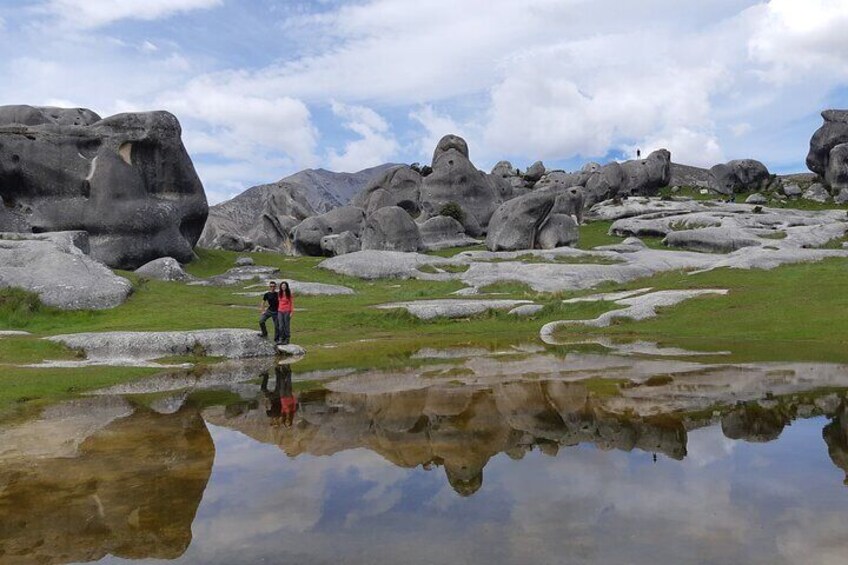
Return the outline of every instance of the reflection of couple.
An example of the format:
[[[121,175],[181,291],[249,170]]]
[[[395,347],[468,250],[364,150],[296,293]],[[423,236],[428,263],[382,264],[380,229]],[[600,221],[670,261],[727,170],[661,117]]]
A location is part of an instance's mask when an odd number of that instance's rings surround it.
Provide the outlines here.
[[[268,390],[269,373],[263,372],[262,377],[261,390],[265,394],[268,405],[266,413],[271,419],[271,425],[279,426],[281,424],[286,427],[292,426],[297,407],[297,400],[293,393],[292,378],[292,373],[290,365],[276,365],[275,370],[275,385],[272,391]]]

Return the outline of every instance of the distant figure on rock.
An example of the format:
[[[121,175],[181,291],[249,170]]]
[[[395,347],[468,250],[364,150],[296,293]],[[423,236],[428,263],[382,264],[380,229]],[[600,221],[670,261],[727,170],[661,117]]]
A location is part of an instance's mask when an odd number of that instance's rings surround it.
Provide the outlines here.
[[[278,313],[278,298],[276,282],[272,281],[269,284],[269,291],[264,294],[260,306],[260,312],[262,312],[259,322],[260,330],[259,336],[263,338],[267,338],[268,334],[266,326],[266,320],[271,319],[275,329],[274,336],[275,343],[280,340],[280,327]]]
[[[283,345],[289,345],[291,335],[290,328],[291,318],[294,309],[293,304],[293,298],[287,281],[281,281],[278,299],[278,322],[280,330],[279,338],[276,342]]]
[[[637,148],[636,153],[636,158],[639,159],[641,158],[641,150]]]

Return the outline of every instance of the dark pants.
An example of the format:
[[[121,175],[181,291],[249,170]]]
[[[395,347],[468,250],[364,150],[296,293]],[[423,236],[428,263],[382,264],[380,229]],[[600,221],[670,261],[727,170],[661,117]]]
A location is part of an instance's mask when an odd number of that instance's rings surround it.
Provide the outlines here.
[[[270,310],[266,310],[261,316],[259,322],[261,333],[266,338],[268,334],[266,326],[266,322],[270,317],[274,325],[274,340],[279,342],[280,336],[280,326],[277,312]]]
[[[278,312],[278,320],[277,324],[279,328],[279,341],[285,344],[288,344],[291,336],[290,327],[291,314],[288,312]]]

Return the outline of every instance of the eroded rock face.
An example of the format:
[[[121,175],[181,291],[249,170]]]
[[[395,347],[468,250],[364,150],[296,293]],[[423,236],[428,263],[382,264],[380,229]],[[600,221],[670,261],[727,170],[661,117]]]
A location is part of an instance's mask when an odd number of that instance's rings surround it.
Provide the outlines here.
[[[399,165],[388,170],[382,175],[370,183],[365,190],[353,199],[352,204],[365,210],[366,214],[370,214],[380,208],[388,206],[397,206],[406,210],[411,214],[417,214],[420,209],[420,193],[422,182],[422,178],[420,174],[406,165]]]
[[[0,196],[16,218],[27,225],[19,231],[42,232],[82,230],[89,232],[92,257],[114,268],[134,269],[158,257],[171,256],[182,262],[189,262],[206,220],[208,208],[204,190],[181,140],[181,129],[176,117],[167,112],[127,113],[101,119],[90,110],[0,106]]]
[[[454,135],[447,135],[440,141],[435,150],[432,167],[433,172],[424,179],[421,191],[422,208],[431,216],[437,215],[442,207],[450,203],[457,203],[465,214],[464,226],[468,235],[477,236],[483,233],[497,205],[498,197],[486,174],[476,169],[469,159],[467,143],[461,138]]]
[[[837,191],[848,188],[848,143],[843,143],[833,147],[829,155],[828,163],[824,177],[829,186],[835,191]]]
[[[477,244],[480,242],[466,235],[463,225],[453,218],[446,216],[437,216],[427,220],[418,226],[421,237],[422,248],[428,250],[433,250]]]
[[[612,198],[616,197],[622,189],[626,186],[627,178],[624,168],[618,162],[611,162],[595,170],[591,171],[584,184],[585,188],[585,207],[588,209],[596,203]]]
[[[651,196],[656,195],[659,189],[668,185],[670,178],[671,153],[665,149],[660,149],[649,154],[647,159],[627,161],[621,164],[626,180],[624,192],[630,195],[636,195]]]
[[[581,186],[567,188],[548,188],[535,190],[528,194],[503,203],[492,216],[486,240],[486,246],[491,251],[509,251],[554,246],[558,243],[567,245],[576,242],[576,223],[572,220],[568,221],[563,218],[573,214],[578,215],[582,214],[583,202],[583,194]],[[539,240],[544,228],[546,237]]]
[[[848,110],[838,110],[832,109],[821,112],[825,123],[812,135],[810,142],[810,149],[806,159],[806,164],[809,169],[823,178],[833,187],[828,175],[832,159],[844,159],[844,154],[833,157],[831,153],[836,146],[848,143]],[[839,188],[845,186],[840,184]]]
[[[335,234],[323,237],[321,241],[321,247],[324,254],[330,256],[336,256],[355,252],[361,249],[361,239],[351,232],[347,231],[340,234]]]
[[[365,211],[359,207],[347,206],[332,210],[324,214],[308,218],[296,226],[293,231],[294,244],[297,251],[304,254],[319,256],[324,254],[321,244],[322,238],[329,235],[338,234],[348,231],[359,238],[366,216]]]
[[[745,159],[741,160],[732,160],[725,164],[717,164],[710,169],[709,186],[711,190],[720,194],[730,195],[743,192],[764,190],[768,185],[770,180],[769,170],[760,162],[752,159]]]
[[[417,252],[421,246],[421,239],[418,227],[406,211],[396,206],[381,208],[369,215],[362,230],[362,249],[410,252]]]
[[[147,278],[166,281],[184,281],[192,278],[175,259],[168,257],[164,257],[150,262],[138,268],[135,272],[138,275]]]
[[[55,232],[40,234],[0,233],[0,287],[18,287],[36,293],[44,304],[64,310],[89,309],[105,309],[117,306],[126,300],[133,288],[129,281],[116,275],[101,263],[97,262],[87,255],[89,250],[88,235],[84,232]]]

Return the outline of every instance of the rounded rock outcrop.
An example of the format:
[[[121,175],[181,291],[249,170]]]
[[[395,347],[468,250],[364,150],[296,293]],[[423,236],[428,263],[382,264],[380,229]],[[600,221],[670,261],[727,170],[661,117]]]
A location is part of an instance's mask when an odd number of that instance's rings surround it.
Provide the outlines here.
[[[399,165],[389,169],[375,180],[368,184],[365,189],[352,200],[352,204],[365,210],[366,214],[370,214],[380,208],[388,206],[398,206],[406,210],[411,214],[417,214],[420,209],[420,193],[422,182],[422,177],[417,171],[406,165]]]
[[[361,239],[361,246],[363,250],[374,250],[412,252],[417,252],[421,246],[421,238],[418,227],[406,211],[396,205],[379,209],[368,217],[362,230]]]
[[[625,178],[624,194],[650,196],[656,195],[660,188],[667,186],[670,180],[671,154],[667,149],[659,149],[649,154],[647,159],[627,161],[621,164]]]
[[[729,195],[745,192],[764,190],[769,185],[771,178],[768,170],[763,163],[752,159],[731,160],[727,163],[715,165],[710,169],[708,182],[710,190],[720,194]]]
[[[308,218],[296,226],[293,231],[294,244],[297,251],[303,254],[318,256],[326,254],[320,243],[323,237],[348,231],[354,235],[359,236],[366,218],[364,210],[353,205],[334,209],[324,214]]]
[[[848,110],[829,109],[821,113],[824,123],[812,136],[810,142],[810,148],[806,160],[807,167],[812,171],[830,183],[827,175],[831,160],[831,151],[837,146],[848,142]]]
[[[188,263],[206,222],[208,207],[203,187],[181,140],[181,128],[177,118],[167,112],[125,113],[102,119],[88,109],[39,108],[23,106],[2,106],[0,110],[0,194],[5,204],[26,227],[20,231],[37,233],[73,230],[89,232],[92,257],[114,268],[133,269],[159,257],[169,256]]]

